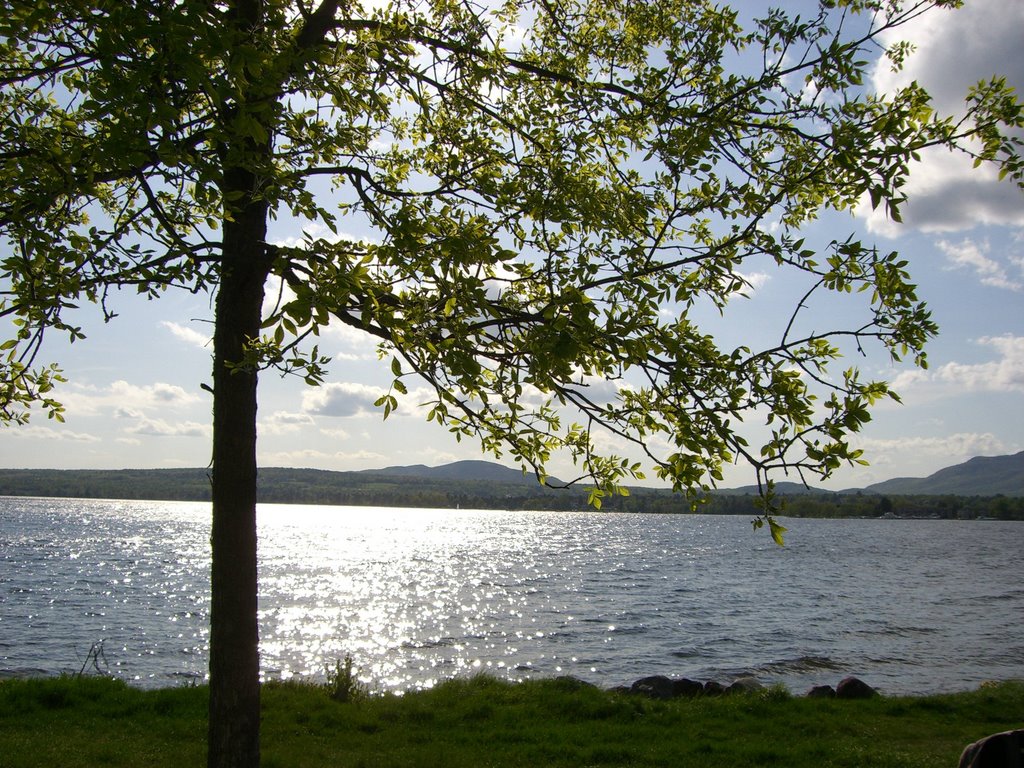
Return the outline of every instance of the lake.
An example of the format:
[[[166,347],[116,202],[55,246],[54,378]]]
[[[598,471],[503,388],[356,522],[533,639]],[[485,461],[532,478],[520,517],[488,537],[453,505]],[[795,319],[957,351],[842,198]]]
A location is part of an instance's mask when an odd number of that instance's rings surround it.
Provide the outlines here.
[[[1021,578],[1024,524],[993,521],[787,520],[787,545],[780,549],[746,517],[672,516],[260,505],[261,658],[264,678],[322,678],[327,667],[350,653],[362,678],[379,690],[408,690],[480,671],[513,679],[570,675],[610,688],[653,673],[727,682],[751,674],[766,684],[782,683],[795,693],[854,674],[888,695],[968,690],[989,679],[1024,678],[1024,582]],[[197,503],[0,498],[0,677],[104,671],[145,687],[172,686],[205,679],[208,644],[209,506]]]

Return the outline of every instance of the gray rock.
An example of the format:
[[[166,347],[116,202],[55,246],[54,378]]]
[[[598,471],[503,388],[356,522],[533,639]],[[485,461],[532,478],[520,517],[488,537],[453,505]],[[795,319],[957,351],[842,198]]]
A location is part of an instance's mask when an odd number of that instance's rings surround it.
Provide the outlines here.
[[[554,682],[560,689],[568,691],[575,691],[585,689],[597,689],[596,685],[570,675],[564,675],[554,678]]]
[[[807,697],[812,698],[836,698],[836,691],[832,686],[826,685],[819,685],[811,688],[806,694]]]
[[[674,697],[674,685],[672,680],[667,677],[659,675],[655,675],[639,679],[633,683],[630,689],[632,693],[637,694],[644,695],[654,699],[670,699]]]
[[[707,681],[704,685],[704,694],[712,696],[722,695],[725,691],[725,687],[721,684],[715,681]]]
[[[684,697],[691,698],[700,695],[704,692],[704,685],[698,681],[685,678],[681,678],[673,680],[673,695],[676,697]]]
[[[847,677],[840,681],[836,688],[836,697],[842,699],[866,699],[878,695],[876,690],[856,677]]]
[[[744,693],[748,693],[763,689],[763,686],[756,678],[747,676],[739,678],[732,682],[725,690],[726,694]]]

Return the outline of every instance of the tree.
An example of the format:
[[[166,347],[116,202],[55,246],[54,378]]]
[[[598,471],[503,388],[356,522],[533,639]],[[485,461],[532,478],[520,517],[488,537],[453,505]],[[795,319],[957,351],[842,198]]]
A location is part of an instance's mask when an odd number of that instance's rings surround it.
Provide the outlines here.
[[[824,209],[848,209],[865,196],[898,219],[909,163],[925,146],[942,145],[994,162],[1019,186],[1021,109],[1002,79],[977,84],[961,120],[934,116],[916,84],[882,98],[861,87],[880,35],[942,1],[825,0],[806,19],[771,10],[742,30],[737,12],[687,0],[508,0],[487,5],[451,0],[359,4],[334,0],[63,0],[59,3],[5,0],[0,14],[2,283],[1,313],[14,323],[0,371],[0,410],[6,423],[24,422],[33,404],[60,420],[59,368],[35,363],[46,330],[82,338],[72,312],[81,300],[97,303],[109,320],[122,289],[155,299],[170,288],[215,293],[213,362],[212,551],[209,765],[257,765],[259,702],[256,602],[256,389],[258,372],[272,367],[320,383],[329,361],[310,342],[328,322],[344,322],[376,337],[394,375],[390,391],[377,402],[386,418],[416,376],[434,389],[427,418],[495,453],[505,451],[543,480],[550,456],[564,450],[576,460],[595,505],[644,471],[642,465],[598,449],[601,435],[644,447],[656,474],[692,496],[719,479],[723,462],[746,460],[762,482],[773,469],[824,475],[860,455],[848,443],[879,399],[894,395],[883,382],[863,380],[855,368],[832,371],[841,354],[873,342],[924,365],[924,343],[936,330],[900,258],[851,239],[807,245],[797,231]],[[747,286],[742,268],[768,264],[806,282],[808,292],[764,349],[722,345],[695,320],[701,306],[727,312]],[[861,298],[862,321],[851,328],[812,329],[804,308],[821,293]],[[320,226],[299,246],[271,243],[269,224],[283,215]],[[771,427],[759,448],[749,446],[739,428],[745,417]],[[356,239],[341,235],[356,219],[375,236]],[[268,285],[279,299],[268,316],[261,311]],[[885,53],[898,67],[907,48],[894,44]],[[781,533],[767,506],[762,520]]]

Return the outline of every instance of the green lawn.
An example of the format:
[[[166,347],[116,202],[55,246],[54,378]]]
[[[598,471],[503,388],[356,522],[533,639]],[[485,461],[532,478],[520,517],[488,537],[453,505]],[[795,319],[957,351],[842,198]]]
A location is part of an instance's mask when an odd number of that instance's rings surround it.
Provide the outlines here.
[[[345,703],[332,700],[323,686],[272,684],[264,688],[263,757],[264,768],[346,766],[445,768],[500,766],[729,766],[955,767],[965,744],[994,732],[1024,726],[1024,683],[1005,683],[955,695],[849,701],[796,698],[779,689],[735,696],[658,702],[557,680],[510,684],[483,677],[450,682],[426,692],[366,697]],[[186,688],[144,691],[99,678],[11,680],[0,683],[0,767],[17,768],[32,766],[202,766],[205,759],[206,689]]]

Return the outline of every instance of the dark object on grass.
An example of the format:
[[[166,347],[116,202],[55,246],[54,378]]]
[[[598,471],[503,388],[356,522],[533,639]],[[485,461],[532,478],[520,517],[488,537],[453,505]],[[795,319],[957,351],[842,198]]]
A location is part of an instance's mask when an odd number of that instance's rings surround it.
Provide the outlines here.
[[[704,691],[705,695],[716,696],[721,695],[726,691],[722,684],[715,681],[707,681],[704,685]]]
[[[586,689],[597,689],[596,685],[570,675],[564,675],[555,678],[553,684],[562,690],[571,692]]]
[[[878,695],[876,690],[856,677],[847,677],[840,681],[836,688],[836,697],[842,699],[864,699],[871,698]]]
[[[654,699],[670,699],[674,697],[674,685],[672,680],[667,677],[659,675],[655,675],[639,679],[632,684],[631,689],[632,693],[644,695]]]
[[[764,689],[763,685],[753,677],[748,676],[739,678],[733,682],[725,689],[725,693],[729,694],[744,693],[749,693]]]
[[[708,692],[706,685],[694,680],[685,678],[672,679],[661,675],[655,675],[636,680],[629,688],[618,688],[633,694],[646,696],[653,699],[693,698],[704,694]],[[722,693],[725,689],[716,683],[713,693]]]
[[[809,698],[835,698],[837,694],[835,689],[829,685],[817,685],[808,690],[806,696]]]
[[[700,695],[704,692],[704,688],[703,684],[697,681],[686,678],[681,678],[673,680],[673,695],[676,697],[682,697],[691,698]]]
[[[959,768],[1024,768],[1024,729],[999,733],[986,737],[967,746],[962,753],[959,764]]]

